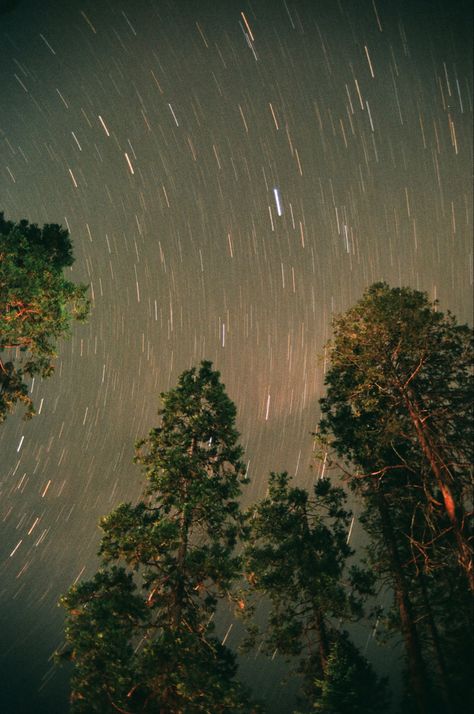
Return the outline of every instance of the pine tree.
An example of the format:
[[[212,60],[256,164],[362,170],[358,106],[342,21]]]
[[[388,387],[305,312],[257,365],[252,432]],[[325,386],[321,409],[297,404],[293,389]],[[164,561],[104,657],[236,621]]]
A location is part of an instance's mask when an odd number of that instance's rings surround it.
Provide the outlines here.
[[[270,608],[266,632],[263,636],[263,650],[268,653],[274,651],[298,661],[297,670],[303,677],[303,692],[310,702],[318,693],[314,680],[324,678],[333,642],[338,636],[339,622],[355,620],[362,616],[362,597],[372,592],[372,580],[367,572],[354,566],[347,570],[347,560],[354,553],[347,542],[351,513],[345,507],[346,498],[343,489],[332,486],[328,479],[318,479],[311,495],[304,489],[291,486],[287,473],[273,473],[270,478],[267,496],[249,511],[249,542],[245,550],[245,571],[249,586],[247,599],[252,602],[252,592],[267,598]],[[256,625],[250,625],[247,647],[254,646],[260,633]],[[256,608],[254,604],[249,607],[249,614]]]
[[[161,424],[137,445],[136,462],[143,466],[147,481],[144,498],[136,504],[122,504],[101,522],[103,536],[99,553],[103,566],[94,580],[72,588],[62,601],[67,611],[66,639],[69,646],[68,657],[75,663],[72,684],[72,711],[109,711],[177,713],[249,711],[247,694],[235,679],[236,666],[234,656],[214,635],[213,618],[220,598],[232,598],[231,589],[242,569],[235,548],[243,528],[243,518],[237,499],[246,480],[235,422],[236,411],[210,362],[202,362],[199,370],[191,369],[182,374],[176,388],[162,395]],[[117,583],[118,596],[110,600],[107,577]],[[100,663],[99,672],[89,665],[91,661]],[[99,643],[94,631],[102,633]]]
[[[448,653],[464,652],[472,632],[472,608],[468,605],[474,584],[472,560],[472,517],[470,497],[472,487],[473,421],[472,329],[458,324],[450,312],[445,315],[423,293],[406,288],[391,289],[384,282],[372,285],[354,307],[334,320],[334,337],[329,349],[330,367],[326,375],[327,395],[321,400],[322,418],[319,429],[337,455],[350,462],[348,479],[353,490],[363,498],[362,520],[372,538],[369,554],[382,579],[392,585],[397,610],[391,616],[392,623],[402,634],[406,649],[410,688],[418,712],[438,711],[440,701],[445,712],[456,712],[456,703],[467,699],[466,679],[457,694],[453,683],[460,680],[447,665]],[[441,614],[438,597],[440,582],[455,597]],[[451,616],[463,622],[464,637],[456,637],[447,624]]]
[[[459,325],[449,312],[445,315],[428,301],[426,294],[406,288],[391,288],[383,282],[370,287],[356,305],[334,321],[334,340],[330,351],[331,367],[326,377],[327,395],[321,402],[322,413],[321,430],[333,434],[335,449],[363,467],[367,464],[380,470],[373,476],[391,478],[396,470],[411,471],[422,490],[424,504],[430,517],[447,519],[456,555],[472,591],[474,587],[471,534],[467,512],[472,485],[472,464],[474,460],[474,417],[472,399],[474,393],[473,360],[473,331],[465,325]],[[375,465],[374,448],[376,443],[379,466]]]

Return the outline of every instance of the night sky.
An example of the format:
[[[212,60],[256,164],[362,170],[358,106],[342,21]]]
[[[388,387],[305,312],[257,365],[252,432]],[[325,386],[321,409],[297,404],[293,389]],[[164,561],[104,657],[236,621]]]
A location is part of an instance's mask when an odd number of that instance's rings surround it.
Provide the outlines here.
[[[329,336],[331,315],[349,307],[374,280],[422,289],[464,321],[472,319],[472,240],[471,150],[472,146],[471,3],[452,0],[95,0],[0,0],[0,207],[8,219],[60,223],[71,231],[76,260],[69,277],[89,284],[93,308],[88,324],[74,327],[71,340],[61,343],[55,376],[31,387],[39,415],[26,424],[17,413],[0,428],[0,709],[6,713],[61,714],[67,710],[66,673],[56,672],[49,658],[62,641],[62,613],[56,601],[72,582],[95,572],[99,517],[140,492],[141,472],[131,463],[134,441],[156,424],[160,392],[173,387],[179,374],[205,357],[213,361],[238,409],[238,423],[252,481],[245,494],[245,504],[265,494],[268,471],[286,469],[305,487],[316,478],[309,465],[324,376],[323,345]],[[290,712],[290,694],[280,687],[271,695],[271,677],[280,676],[281,664],[265,665],[262,655],[247,665],[261,696],[268,697],[274,712]],[[367,653],[375,662],[381,653],[372,642]],[[226,644],[239,644],[233,630]]]

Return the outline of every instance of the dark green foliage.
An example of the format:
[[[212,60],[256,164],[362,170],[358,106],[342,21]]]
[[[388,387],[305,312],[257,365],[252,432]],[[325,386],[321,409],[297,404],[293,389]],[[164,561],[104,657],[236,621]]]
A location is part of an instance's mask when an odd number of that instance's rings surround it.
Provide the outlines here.
[[[104,570],[93,580],[78,587],[95,601],[102,600],[102,579],[119,571],[126,587],[114,600],[117,604],[107,603],[96,623],[105,634],[101,643],[88,635],[90,604],[75,602],[75,587],[62,601],[67,610],[69,657],[75,664],[73,683],[72,710],[80,712],[88,703],[92,712],[100,693],[101,701],[129,712],[244,712],[250,709],[246,692],[235,680],[236,665],[233,654],[216,639],[212,620],[219,598],[232,598],[231,588],[240,573],[240,560],[233,550],[243,529],[243,518],[237,500],[241,485],[246,482],[235,423],[235,409],[211,364],[203,361],[199,369],[191,369],[183,373],[176,388],[162,395],[161,425],[151,431],[148,438],[138,443],[136,461],[143,466],[147,481],[144,499],[137,504],[123,503],[101,522],[103,536],[99,554]],[[88,675],[90,661],[104,662],[95,679]],[[110,644],[110,668],[102,654],[104,641]],[[133,584],[133,593],[128,604],[129,583]],[[117,571],[117,562],[126,568]]]
[[[335,639],[330,651],[324,678],[316,682],[321,692],[320,696],[314,704],[314,710],[323,714],[382,714],[388,711],[389,707],[386,681],[378,678],[369,662],[362,655],[349,639],[345,632]]]
[[[25,220],[17,224],[5,220],[0,212],[0,423],[19,401],[26,407],[26,416],[33,416],[34,410],[25,379],[38,375],[45,378],[52,373],[57,340],[69,333],[72,319],[85,320],[89,311],[89,303],[85,296],[87,286],[74,284],[63,277],[63,269],[73,264],[72,247],[68,232],[53,224],[46,225],[41,229]]]
[[[249,512],[250,541],[245,551],[245,568],[250,587],[250,601],[252,591],[266,596],[270,604],[267,631],[264,637],[264,651],[270,653],[276,649],[282,654],[297,659],[299,672],[303,675],[304,691],[309,700],[315,696],[315,678],[324,678],[331,644],[337,635],[337,620],[356,620],[362,615],[362,596],[372,592],[372,580],[367,572],[356,568],[346,569],[346,561],[354,553],[346,541],[351,514],[345,507],[345,496],[342,489],[332,486],[327,479],[320,479],[315,485],[311,496],[305,489],[292,487],[287,473],[274,474],[270,478],[267,496]],[[250,627],[251,636],[247,644],[253,646],[260,632],[254,627]]]
[[[131,643],[139,628],[149,620],[149,613],[143,598],[139,596],[131,575],[123,569],[114,566],[108,570],[101,569],[92,580],[73,587],[61,600],[68,613],[66,639],[70,646],[64,655],[75,663],[71,682],[73,711],[84,713],[92,712],[103,713],[117,711],[113,705],[119,703],[124,706],[137,678],[139,663]]]
[[[133,711],[198,713],[219,712],[242,713],[251,711],[246,693],[241,685],[235,680],[236,668],[234,655],[215,638],[208,634],[204,637],[186,629],[178,630],[169,630],[163,629],[144,649],[140,658],[141,666],[140,678],[144,684],[136,692],[134,698],[137,705]]]

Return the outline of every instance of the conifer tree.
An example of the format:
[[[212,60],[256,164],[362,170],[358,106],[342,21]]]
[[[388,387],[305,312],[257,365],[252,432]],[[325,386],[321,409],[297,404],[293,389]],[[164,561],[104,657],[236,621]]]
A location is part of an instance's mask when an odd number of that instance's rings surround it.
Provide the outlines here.
[[[399,628],[405,642],[410,693],[416,712],[456,712],[457,706],[470,695],[466,677],[461,685],[451,658],[463,657],[472,641],[472,608],[470,604],[474,583],[472,556],[472,508],[473,416],[472,329],[458,324],[450,312],[445,315],[423,293],[407,288],[390,288],[386,283],[378,283],[370,287],[358,303],[334,321],[334,336],[329,349],[330,367],[326,375],[327,395],[321,400],[322,418],[319,431],[337,455],[350,464],[345,471],[352,489],[363,498],[362,521],[371,536],[370,557],[382,580],[393,587],[396,609],[391,615],[392,626]],[[452,592],[453,599],[440,608],[440,592]],[[461,621],[464,634],[448,623],[451,617],[453,623]]]
[[[252,592],[265,597],[270,607],[266,631],[263,637],[263,650],[268,653],[276,651],[297,661],[297,670],[303,677],[303,689],[306,699],[311,701],[319,696],[318,679],[324,679],[332,646],[339,635],[340,621],[348,622],[359,619],[363,612],[362,605],[363,597],[372,592],[372,579],[366,571],[355,566],[347,569],[347,560],[354,553],[347,541],[351,513],[345,507],[346,498],[343,489],[332,486],[328,479],[318,479],[311,494],[305,489],[291,486],[288,473],[273,473],[270,478],[267,496],[249,511],[249,542],[245,550],[245,571],[249,586],[248,603],[253,601]],[[261,633],[255,625],[250,625],[247,647],[254,646]],[[249,614],[256,607],[249,604]]]
[[[161,424],[137,445],[136,462],[142,465],[147,481],[143,499],[136,504],[124,503],[102,520],[101,569],[93,580],[73,587],[61,601],[67,612],[66,639],[69,647],[68,656],[74,663],[72,682],[72,712],[159,712],[165,714],[204,712],[242,712],[251,710],[245,690],[235,680],[236,665],[233,654],[215,637],[213,619],[219,599],[231,597],[231,589],[240,573],[240,560],[234,551],[244,524],[238,501],[242,484],[247,483],[235,423],[236,411],[210,362],[202,362],[199,369],[185,370],[174,389],[162,395]]]

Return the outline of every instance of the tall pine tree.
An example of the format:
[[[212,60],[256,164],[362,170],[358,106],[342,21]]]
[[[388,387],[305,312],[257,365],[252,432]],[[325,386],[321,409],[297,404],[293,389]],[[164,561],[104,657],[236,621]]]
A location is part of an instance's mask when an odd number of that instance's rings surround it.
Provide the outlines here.
[[[246,693],[234,678],[236,667],[233,654],[215,638],[213,619],[219,600],[231,596],[231,588],[241,572],[235,549],[244,524],[238,501],[242,484],[247,483],[235,423],[236,411],[210,362],[202,362],[200,368],[183,372],[176,388],[162,395],[161,424],[137,445],[136,462],[142,465],[147,481],[144,498],[135,505],[124,503],[101,521],[103,536],[99,553],[103,565],[93,580],[72,587],[61,601],[67,612],[67,656],[74,664],[72,683],[72,712],[157,712],[161,714],[205,712],[249,712]]]
[[[329,350],[330,366],[326,376],[327,396],[320,401],[323,414],[319,430],[330,439],[333,450],[353,465],[350,486],[363,497],[364,510],[362,518],[371,537],[370,555],[379,575],[393,587],[396,609],[391,620],[401,633],[405,643],[411,694],[418,712],[451,711],[470,694],[467,679],[446,664],[451,657],[464,659],[472,633],[471,599],[474,583],[472,556],[472,506],[473,418],[472,329],[458,324],[452,314],[443,315],[424,293],[405,288],[392,289],[383,282],[371,286],[353,308],[334,320],[334,337]],[[451,602],[438,598],[442,591],[452,593]],[[454,623],[462,621],[464,636]]]

